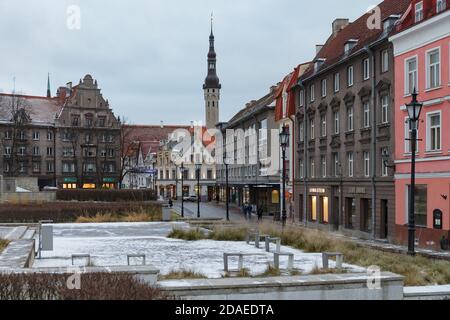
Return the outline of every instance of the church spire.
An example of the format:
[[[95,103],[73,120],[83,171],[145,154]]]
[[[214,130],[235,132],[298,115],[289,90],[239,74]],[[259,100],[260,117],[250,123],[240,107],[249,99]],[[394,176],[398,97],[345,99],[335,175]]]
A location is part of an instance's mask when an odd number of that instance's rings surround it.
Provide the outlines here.
[[[213,14],[211,14],[211,33],[209,39],[209,43],[210,43],[209,47],[208,58],[208,73],[204,84],[203,89],[220,89],[221,87],[219,79],[217,75],[216,66],[216,62],[217,62],[216,58],[217,56],[215,50],[215,39],[213,31]]]
[[[48,73],[47,89],[47,98],[51,98],[51,94],[50,83],[50,74]]]

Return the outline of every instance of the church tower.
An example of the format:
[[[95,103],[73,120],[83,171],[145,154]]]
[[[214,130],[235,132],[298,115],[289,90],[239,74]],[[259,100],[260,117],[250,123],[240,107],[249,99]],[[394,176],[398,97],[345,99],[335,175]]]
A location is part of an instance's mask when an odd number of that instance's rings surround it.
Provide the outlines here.
[[[214,46],[213,21],[211,17],[211,33],[209,39],[210,44],[208,56],[208,72],[203,86],[205,102],[206,126],[209,129],[213,129],[219,121],[219,110],[220,94],[221,86],[216,70],[216,54]]]

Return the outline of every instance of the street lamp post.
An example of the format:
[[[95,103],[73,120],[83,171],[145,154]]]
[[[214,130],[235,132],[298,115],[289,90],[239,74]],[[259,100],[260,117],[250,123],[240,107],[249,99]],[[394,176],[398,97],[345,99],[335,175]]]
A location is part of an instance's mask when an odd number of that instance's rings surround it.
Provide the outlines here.
[[[175,165],[176,170],[175,171],[175,181],[176,185],[175,186],[175,200],[178,200],[178,165]]]
[[[287,217],[286,206],[286,170],[285,166],[286,158],[286,150],[289,144],[289,128],[286,126],[284,126],[281,131],[279,136],[280,138],[280,144],[282,151],[282,222],[283,228],[286,224]]]
[[[418,95],[415,88],[414,89],[411,103],[406,105],[410,121],[411,133],[411,138],[409,139],[411,142],[411,151],[412,155],[411,162],[411,181],[409,199],[409,205],[408,228],[408,254],[414,256],[415,254],[415,177],[416,155],[417,135],[418,123],[423,104],[418,102],[417,97]]]
[[[184,171],[185,173],[184,163],[181,163],[181,168],[180,166],[181,174],[181,208],[181,212],[183,219],[184,217]]]
[[[225,166],[226,184],[225,188],[226,206],[226,217],[227,221],[230,221],[229,212],[229,184],[228,167],[228,163],[226,157],[226,156],[224,153],[223,162]]]
[[[197,178],[197,218],[200,218],[200,198],[201,194],[200,189],[200,183],[201,167],[201,163],[198,163],[194,166],[196,166]]]

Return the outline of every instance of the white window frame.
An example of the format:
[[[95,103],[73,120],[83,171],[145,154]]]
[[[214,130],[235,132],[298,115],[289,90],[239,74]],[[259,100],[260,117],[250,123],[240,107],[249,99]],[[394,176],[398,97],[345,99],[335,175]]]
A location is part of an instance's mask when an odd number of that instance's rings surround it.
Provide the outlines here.
[[[415,4],[415,23],[417,23],[423,20],[423,1],[421,1]]]
[[[300,106],[304,106],[305,96],[305,92],[304,90],[300,90],[299,97],[299,104]]]
[[[40,135],[39,131],[34,131],[33,134],[33,139],[34,141],[38,141],[40,139]]]
[[[326,156],[321,156],[321,172],[322,178],[326,178],[327,176],[327,165]]]
[[[427,152],[438,152],[442,151],[442,111],[440,110],[438,111],[430,112],[426,114],[427,140],[427,147],[426,145]],[[433,134],[433,136],[435,136],[439,138],[439,148],[433,149],[431,149],[432,139],[432,130],[439,128],[439,135]],[[431,127],[431,117],[435,116],[439,115],[440,122],[439,126]]]
[[[370,114],[370,102],[364,102],[363,105],[363,128],[366,129],[371,127],[370,120],[371,115]]]
[[[354,130],[354,106],[352,106],[347,108],[347,128],[348,132],[353,132]]]
[[[310,101],[313,102],[315,101],[315,84],[312,84],[310,87]]]
[[[327,79],[322,79],[321,84],[321,92],[322,98],[326,97],[327,95]]]
[[[340,165],[339,153],[335,152],[337,153],[334,153],[334,175],[335,177],[339,177],[339,163]]]
[[[365,81],[370,79],[370,60],[371,59],[367,58],[363,60],[363,80]]]
[[[349,152],[347,153],[348,169],[348,177],[353,177],[354,175],[354,154],[353,152]]]
[[[418,56],[416,55],[405,59],[405,64],[404,69],[405,67],[405,73],[404,77],[405,77],[404,81],[405,85],[405,96],[411,95],[414,88],[416,88],[416,90],[419,90],[418,83],[418,75],[419,77],[418,71],[419,73],[418,66]],[[409,63],[413,61],[415,61],[416,65],[416,69],[412,72],[409,68]],[[414,81],[414,85],[412,87],[409,80],[410,78],[410,74],[413,74]]]
[[[327,136],[327,123],[326,114],[321,114],[320,117],[320,133],[322,138]]]
[[[299,140],[300,142],[304,142],[304,125],[303,121],[299,123]]]
[[[384,73],[389,71],[389,51],[390,50],[386,49],[382,51],[381,56],[381,72]]]
[[[437,0],[436,3],[436,12],[438,13],[443,12],[446,8],[446,0]]]
[[[340,74],[339,72],[334,74],[334,92],[336,93],[340,91]]]
[[[314,140],[315,138],[315,118],[313,117],[311,118],[310,119],[310,140]]]
[[[6,146],[5,149],[5,155],[11,155],[12,153],[12,147],[10,146]]]
[[[303,159],[300,159],[299,162],[299,176],[300,178],[304,178],[304,168]]]
[[[364,177],[368,178],[369,176],[370,178],[370,152],[368,151],[364,151],[363,154]]]
[[[405,120],[404,125],[405,123],[404,132],[404,154],[410,154],[412,153],[411,146],[411,141],[409,140],[411,135],[411,126],[410,122],[409,117],[405,117]],[[419,139],[417,139],[416,144],[416,154],[418,154],[419,150]],[[417,137],[419,134],[419,130],[417,130]]]
[[[347,85],[348,87],[352,87],[354,84],[354,66],[352,65],[347,68]]]
[[[339,111],[335,111],[333,114],[334,120],[334,134],[339,134],[340,132],[340,115]]]
[[[387,95],[381,97],[381,123],[384,124],[388,124],[389,122],[389,96]]]
[[[315,160],[312,156],[312,158],[310,158],[310,176],[311,178],[315,178]]]
[[[381,158],[381,176],[383,177],[387,177],[388,175],[388,168],[386,164],[385,159],[384,160],[382,156]],[[388,154],[388,152],[389,152],[387,147],[385,147],[381,149],[381,155],[386,154],[384,153]]]
[[[442,56],[440,47],[435,47],[437,48],[430,49],[426,51],[426,88],[427,90],[439,88],[441,85],[441,79],[442,75],[441,68],[441,58]],[[431,74],[430,70],[432,66],[437,67],[434,71],[438,73],[438,75],[437,79],[433,79],[437,81],[436,85],[432,87],[431,84]],[[436,52],[437,52],[439,56],[439,62],[432,65],[430,64],[430,60],[431,54],[435,53]]]

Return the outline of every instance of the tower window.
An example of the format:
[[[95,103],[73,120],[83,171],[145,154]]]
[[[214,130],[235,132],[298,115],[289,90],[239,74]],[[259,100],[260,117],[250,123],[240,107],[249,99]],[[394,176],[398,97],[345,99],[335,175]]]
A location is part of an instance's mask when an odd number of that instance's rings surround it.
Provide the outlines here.
[[[213,101],[212,103],[212,107],[215,107],[215,102]]]

